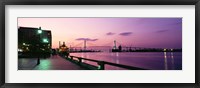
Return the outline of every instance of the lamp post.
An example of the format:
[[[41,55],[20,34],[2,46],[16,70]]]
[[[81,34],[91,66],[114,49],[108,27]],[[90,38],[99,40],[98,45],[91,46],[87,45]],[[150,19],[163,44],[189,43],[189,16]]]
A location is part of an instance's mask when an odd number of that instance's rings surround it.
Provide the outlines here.
[[[40,54],[39,50],[40,52],[41,41],[41,37],[42,31],[40,26],[39,30],[37,30],[37,34],[39,34],[38,44],[39,44],[38,48],[37,48],[38,50],[37,54],[38,52],[37,56],[38,54],[37,65],[41,64],[40,63]]]

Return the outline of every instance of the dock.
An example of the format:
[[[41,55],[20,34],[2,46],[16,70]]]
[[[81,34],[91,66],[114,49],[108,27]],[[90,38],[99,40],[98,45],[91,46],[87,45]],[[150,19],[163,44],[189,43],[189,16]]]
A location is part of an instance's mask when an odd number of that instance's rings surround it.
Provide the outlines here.
[[[131,70],[147,70],[147,69],[136,67],[134,67],[126,65],[118,64],[105,61],[97,60],[90,59],[81,57],[74,56],[70,56],[66,57],[61,55],[54,55],[49,58],[39,58],[41,59],[33,58],[19,58],[18,61],[18,70],[106,70],[105,65],[109,65],[118,67]],[[83,60],[90,61],[98,64],[98,66],[96,66],[86,63],[83,62]]]
[[[70,62],[63,58],[58,55],[53,55],[55,56],[51,56],[50,58],[41,58],[40,60],[40,64],[37,65],[37,58],[19,58],[18,61],[18,70],[85,70],[85,69],[75,64]]]

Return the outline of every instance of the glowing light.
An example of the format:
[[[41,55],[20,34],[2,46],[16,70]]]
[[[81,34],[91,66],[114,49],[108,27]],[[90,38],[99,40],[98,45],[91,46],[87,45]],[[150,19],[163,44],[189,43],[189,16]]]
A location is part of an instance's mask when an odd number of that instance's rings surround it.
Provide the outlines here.
[[[23,50],[22,49],[18,49],[18,52],[23,52]]]
[[[43,40],[44,43],[48,43],[48,41],[46,38],[44,39]]]
[[[26,45],[24,42],[23,45]]]
[[[166,52],[166,49],[162,50],[165,52]]]
[[[100,69],[101,68],[100,64],[97,69]]]
[[[164,54],[164,58],[165,70],[169,70],[168,69],[167,56],[165,51]]]
[[[37,31],[39,35],[40,34],[42,33],[42,30],[39,30]]]

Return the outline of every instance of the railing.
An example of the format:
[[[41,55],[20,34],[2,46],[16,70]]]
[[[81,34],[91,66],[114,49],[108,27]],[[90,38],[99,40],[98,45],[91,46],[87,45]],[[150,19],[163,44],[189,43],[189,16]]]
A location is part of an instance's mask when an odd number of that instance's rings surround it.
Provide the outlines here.
[[[136,70],[148,70],[146,69],[141,68],[137,67],[134,67],[126,65],[118,64],[105,61],[95,60],[85,58],[74,56],[69,56],[69,59],[74,60],[74,58],[77,58],[78,60],[78,64],[82,64],[83,63],[82,60],[85,60],[95,62],[97,63],[99,68],[97,69],[100,70],[104,70],[105,69],[105,65],[109,65],[118,67],[127,69]]]

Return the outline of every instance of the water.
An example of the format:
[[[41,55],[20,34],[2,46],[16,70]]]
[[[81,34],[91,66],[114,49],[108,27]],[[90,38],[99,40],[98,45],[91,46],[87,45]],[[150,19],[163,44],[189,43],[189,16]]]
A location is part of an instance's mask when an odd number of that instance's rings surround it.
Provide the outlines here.
[[[182,52],[97,52],[93,53],[89,52],[91,53],[70,53],[70,55],[82,57],[90,59],[105,61],[111,62],[119,64],[127,65],[137,67],[154,70],[182,70]],[[123,68],[121,68],[116,67],[107,65],[106,64],[105,69],[110,70],[118,70]],[[83,61],[86,63],[87,63],[98,66],[97,65],[97,63],[88,61]]]

